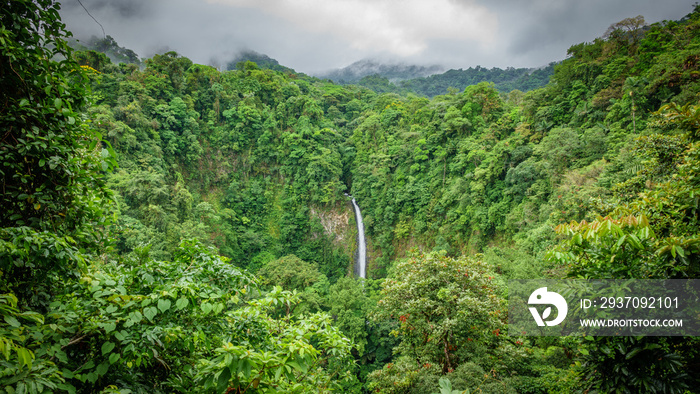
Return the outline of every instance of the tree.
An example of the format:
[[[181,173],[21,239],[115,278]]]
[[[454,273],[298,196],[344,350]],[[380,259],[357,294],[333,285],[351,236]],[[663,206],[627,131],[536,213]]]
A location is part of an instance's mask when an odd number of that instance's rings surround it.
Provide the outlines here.
[[[661,117],[661,123],[673,125],[682,133],[687,133],[687,135],[691,140],[696,141],[700,140],[700,105],[688,104],[681,106],[673,102],[661,107],[655,114]]]
[[[280,392],[310,392],[309,387],[335,388],[344,376],[349,376],[353,367],[350,355],[351,342],[332,326],[330,316],[322,313],[296,317],[286,314],[276,317],[280,305],[292,309],[299,301],[298,296],[277,286],[259,298],[256,279],[196,240],[184,240],[180,244],[172,261],[158,261],[150,258],[145,247],[122,261],[97,262],[89,267],[82,280],[71,284],[70,291],[56,299],[42,329],[43,341],[35,344],[36,354],[56,358],[68,391],[91,392],[111,387],[136,392],[198,392],[215,389],[217,393],[277,388]],[[0,378],[0,387],[7,383]]]
[[[488,266],[477,258],[464,257],[454,258],[447,257],[443,251],[425,255],[417,253],[397,264],[384,284],[382,292],[383,297],[379,302],[379,317],[397,321],[395,334],[401,337],[402,342],[397,348],[398,353],[408,356],[420,362],[437,363],[444,373],[454,369],[461,363],[469,359],[470,351],[474,351],[476,346],[483,345],[492,349],[498,342],[500,331],[504,328],[506,312],[493,274]]]
[[[268,262],[258,271],[262,284],[270,288],[278,286],[290,291],[298,292],[301,302],[294,305],[286,305],[286,313],[294,312],[295,315],[319,311],[323,302],[323,296],[328,292],[328,280],[326,276],[319,272],[316,264],[307,262],[294,255],[290,255]]]
[[[84,71],[72,58],[72,53],[65,40],[69,35],[59,17],[59,5],[51,0],[14,0],[2,2],[0,13],[0,183],[0,294],[0,313],[4,317],[0,327],[0,350],[3,370],[0,384],[6,391],[29,392],[63,389],[64,376],[57,368],[54,356],[46,354],[52,347],[59,348],[62,344],[46,339],[51,327],[43,324],[46,317],[30,309],[46,311],[52,298],[60,294],[68,278],[74,278],[84,271],[87,255],[99,251],[106,241],[104,227],[108,223],[110,202],[102,173],[115,165],[111,147],[100,148],[100,135],[88,127],[80,113],[87,104],[87,77]],[[54,326],[54,331],[65,332],[66,325]]]
[[[668,279],[697,278],[700,274],[700,217],[697,197],[700,193],[700,143],[688,143],[694,132],[692,113],[678,114],[677,106],[673,105],[660,112],[667,121],[677,125],[685,137],[658,135],[643,137],[638,140],[639,155],[653,158],[647,161],[634,182],[648,183],[659,180],[663,181],[640,193],[636,199],[623,204],[616,195],[608,216],[598,218],[590,223],[583,221],[559,226],[557,230],[567,236],[557,249],[550,252],[549,257],[566,268],[570,277],[624,279]],[[697,382],[697,339],[684,337],[601,337],[583,344],[587,349],[582,361],[582,379],[585,384],[600,391],[653,392],[681,392]],[[626,190],[624,184],[617,189]]]
[[[106,37],[101,39],[95,36],[91,37],[86,46],[91,49],[107,55],[110,59],[116,63],[130,63],[138,65],[141,63],[137,54],[131,50],[118,45],[114,38],[107,34]]]
[[[294,255],[289,255],[267,263],[259,272],[263,284],[280,286],[288,290],[296,290],[301,291],[317,282],[321,279],[322,275],[315,264],[304,261]]]
[[[58,275],[76,275],[84,260],[82,250],[94,251],[104,240],[103,229],[109,218],[109,194],[102,173],[116,164],[110,146],[101,147],[101,136],[89,127],[79,112],[88,105],[87,88],[88,79],[83,69],[72,59],[72,52],[64,39],[70,35],[58,15],[59,5],[51,0],[19,0],[4,3],[0,15],[2,26],[0,33],[0,131],[0,172],[1,176],[0,213],[0,267],[4,274],[0,284],[0,291],[13,292],[18,295],[20,305],[45,306]]]
[[[330,309],[329,313],[336,318],[336,325],[343,333],[351,339],[357,350],[360,357],[364,354],[367,341],[367,312],[369,308],[369,301],[365,293],[363,283],[352,277],[343,277],[330,287],[328,297],[327,303]]]
[[[272,392],[297,393],[343,391],[341,381],[352,380],[353,361],[350,356],[351,342],[332,325],[330,316],[322,312],[303,317],[296,318],[289,316],[277,320],[270,317],[278,303],[295,303],[294,296],[278,287],[271,294],[230,316],[239,321],[254,315],[250,327],[256,329],[258,335],[238,343],[225,342],[222,346],[214,349],[215,357],[208,359],[203,359],[198,362],[195,388],[216,389],[216,393]]]
[[[645,18],[641,15],[630,18],[626,18],[608,27],[603,37],[607,39],[612,39],[621,44],[628,44],[632,50],[636,49],[644,33],[643,29],[646,25]]]

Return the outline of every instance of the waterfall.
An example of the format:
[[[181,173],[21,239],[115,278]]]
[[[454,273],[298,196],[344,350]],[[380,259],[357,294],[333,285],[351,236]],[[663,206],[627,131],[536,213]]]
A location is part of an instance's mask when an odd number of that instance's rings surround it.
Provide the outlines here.
[[[364,230],[364,226],[359,206],[357,204],[355,198],[352,198],[352,202],[355,214],[357,226],[358,234],[358,243],[357,258],[355,268],[355,274],[362,278],[366,278],[366,248]]]

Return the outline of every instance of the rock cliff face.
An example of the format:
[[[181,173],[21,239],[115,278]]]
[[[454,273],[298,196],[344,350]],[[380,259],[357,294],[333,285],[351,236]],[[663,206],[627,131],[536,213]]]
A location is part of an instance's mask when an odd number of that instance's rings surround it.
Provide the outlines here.
[[[354,223],[350,223],[350,218],[353,214],[352,207],[347,204],[339,204],[332,208],[311,207],[310,210],[312,217],[318,218],[324,230],[324,233],[331,238],[336,246],[344,244],[347,239],[353,237],[354,233]]]
[[[312,206],[310,210],[311,219],[317,219],[322,226],[324,235],[330,239],[334,247],[342,250],[344,255],[348,257],[348,273],[352,273],[357,245],[357,230],[355,221],[353,208],[351,202],[340,202],[330,207]]]

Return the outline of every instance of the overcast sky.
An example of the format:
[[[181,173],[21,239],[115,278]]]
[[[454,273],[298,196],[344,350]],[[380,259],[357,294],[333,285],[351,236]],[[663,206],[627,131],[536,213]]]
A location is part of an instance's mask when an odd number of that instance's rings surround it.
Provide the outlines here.
[[[567,49],[572,45],[600,37],[610,25],[625,18],[641,15],[650,23],[666,20],[678,20],[692,11],[695,0],[81,0],[85,7],[120,45],[133,50],[143,58],[168,50],[174,50],[197,63],[223,65],[242,49],[263,53],[298,71],[310,74],[343,67],[362,59],[378,59],[388,62],[443,66],[447,68],[492,67],[539,67],[565,58]],[[77,37],[102,36],[102,30],[75,0],[63,0],[61,13],[64,21]]]

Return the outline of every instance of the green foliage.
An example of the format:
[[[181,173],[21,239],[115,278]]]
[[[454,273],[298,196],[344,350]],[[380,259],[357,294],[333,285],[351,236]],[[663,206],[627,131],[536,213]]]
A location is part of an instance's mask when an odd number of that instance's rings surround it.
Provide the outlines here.
[[[397,85],[393,83],[387,78],[378,74],[372,74],[374,75],[369,75],[362,78],[356,82],[357,85],[365,87],[377,93],[402,93],[404,94],[408,92],[406,89],[400,89]]]
[[[197,138],[199,126],[191,98],[182,95],[191,61],[170,53],[148,60],[150,70],[130,82],[103,58],[89,51],[79,59],[108,73],[91,79],[98,91],[107,82],[104,92],[122,92],[120,97],[101,96],[116,108],[96,107],[97,125],[125,154],[122,171],[109,179],[118,188],[117,199],[135,216],[122,216],[125,223],[142,225],[140,237],[149,227],[166,234],[162,244],[173,258],[168,261],[150,259],[151,246],[139,247],[132,243],[133,258],[115,257],[99,263],[95,257],[109,240],[103,237],[110,194],[105,187],[104,172],[117,167],[111,147],[100,150],[101,134],[89,128],[80,112],[86,109],[88,76],[72,59],[55,3],[18,1],[3,9],[2,62],[5,137],[2,144],[3,208],[0,250],[3,290],[13,292],[2,296],[0,334],[3,367],[0,385],[8,392],[36,392],[61,391],[188,392],[208,385],[208,369],[217,367],[216,348],[241,350],[255,362],[275,356],[285,372],[269,374],[263,382],[272,390],[305,392],[311,387],[337,388],[338,376],[352,371],[352,361],[348,359],[351,343],[331,327],[327,314],[277,320],[270,314],[275,304],[294,304],[299,300],[278,288],[260,299],[249,298],[254,279],[197,241],[184,241],[176,248],[166,246],[199,219],[212,226],[222,226],[221,220],[203,201],[196,201],[177,173],[173,186],[163,170],[179,163],[165,160],[160,152],[181,157],[184,164],[193,163],[203,152]],[[262,376],[267,365],[252,363],[242,370]],[[228,388],[229,379],[218,378],[216,387],[222,392]],[[138,159],[132,154],[149,149],[151,154]],[[42,315],[27,309],[27,304],[41,308]],[[173,220],[181,226],[169,232]],[[243,384],[236,377],[230,385]],[[136,169],[140,176],[127,175]]]
[[[368,75],[358,78],[341,72],[333,73],[330,76],[333,80],[341,84],[351,83],[366,87],[377,93],[417,94],[431,98],[449,93],[450,89],[461,89],[484,82],[493,83],[498,91],[506,93],[516,90],[527,91],[543,87],[548,83],[554,69],[554,63],[538,69],[514,68],[510,67],[504,70],[499,68],[487,69],[479,66],[465,70],[450,70],[443,73],[423,77],[411,78],[409,70],[402,73],[389,69],[379,70],[379,73]]]
[[[35,392],[41,392],[45,390],[55,390],[62,386],[64,380],[53,361],[37,357],[36,348],[32,344],[34,337],[42,333],[36,328],[44,323],[44,318],[41,314],[26,310],[21,312],[18,308],[18,299],[12,294],[0,295],[0,312],[5,320],[0,325],[0,352],[2,356],[0,363],[3,369],[0,375],[0,387],[10,391],[14,386],[18,391]]]
[[[542,392],[556,392],[557,387],[564,391],[573,387],[564,385],[560,378],[550,375],[548,384],[545,379],[530,379],[535,381],[542,380],[541,384],[536,383],[529,386],[517,383],[512,379],[499,380],[491,370],[487,372],[480,366],[472,362],[463,363],[454,370],[443,375],[434,364],[427,363],[419,364],[407,357],[399,357],[394,362],[387,364],[381,373],[375,372],[368,386],[373,392],[384,393],[428,393],[435,394],[436,388],[441,391],[437,394],[448,393],[495,393]],[[561,370],[551,368],[556,371]]]
[[[113,62],[116,63],[127,63],[139,65],[141,62],[137,54],[132,50],[119,46],[112,36],[107,35],[103,38],[100,38],[93,36],[85,42],[84,46],[76,42],[72,42],[71,44],[79,49],[87,48],[87,52],[94,52],[103,54]],[[102,70],[102,68],[91,66],[98,70]]]
[[[211,360],[202,360],[198,367],[200,371],[196,377],[205,389],[216,388],[216,392],[222,393],[231,390],[243,392],[251,388],[256,392],[277,393],[331,392],[342,388],[336,380],[340,377],[351,379],[352,363],[348,358],[351,343],[332,326],[328,315],[316,314],[300,320],[281,320],[262,327],[268,330],[269,336],[266,341],[256,341],[253,348],[226,343],[215,350],[216,356]],[[277,298],[273,292],[272,297],[260,300],[261,305],[290,301],[289,299]]]
[[[664,180],[635,198],[611,211],[611,216],[600,218],[590,223],[584,221],[560,226],[558,230],[569,238],[549,255],[565,268],[568,275],[587,278],[694,278],[698,277],[697,264],[700,255],[698,225],[698,186],[697,177],[699,160],[697,143],[682,144],[687,140],[656,136],[640,140],[642,155],[653,159],[643,163],[645,168],[637,173],[638,182],[646,183],[655,180]],[[685,350],[697,346],[695,338],[647,338],[623,337],[619,338],[598,338],[586,344],[582,367],[582,380],[588,387],[604,391],[684,392],[697,379],[691,366],[696,362],[698,355],[693,351]],[[669,152],[666,148],[669,141],[677,142],[680,149]]]
[[[700,251],[698,233],[698,204],[697,195],[700,185],[697,180],[698,166],[698,143],[688,144],[681,155],[680,163],[673,174],[665,174],[667,181],[660,183],[653,189],[641,194],[638,198],[613,210],[611,217],[599,218],[591,223],[583,222],[558,226],[558,231],[567,235],[569,240],[549,256],[567,267],[570,275],[588,278],[693,278],[698,275],[696,263]],[[647,168],[656,168],[645,172],[649,178],[655,179],[659,167],[665,168],[665,162],[654,161]],[[657,149],[657,145],[648,144],[647,149],[652,152]]]
[[[60,384],[66,390],[91,391],[116,382],[120,388],[138,392],[190,392],[196,388],[217,388],[217,392],[260,385],[270,392],[308,392],[310,387],[336,388],[340,378],[349,375],[353,368],[349,355],[351,342],[330,325],[330,316],[318,313],[308,316],[274,318],[278,305],[294,306],[300,299],[278,287],[262,297],[250,297],[256,285],[253,278],[196,241],[182,241],[173,261],[152,261],[144,250],[136,259],[123,263],[111,262],[93,265],[81,279],[70,287],[70,292],[55,299],[45,317],[27,312],[20,314],[14,309],[12,296],[2,312],[8,325],[2,327],[3,354],[7,360],[14,360],[20,378],[5,380],[2,384],[19,389],[19,384],[42,384],[49,389]],[[36,327],[20,325],[19,319],[35,321]],[[53,379],[44,384],[40,378],[45,375]],[[23,369],[30,369],[33,374],[22,373]]]
[[[391,334],[400,337],[401,342],[394,351],[412,360],[416,360],[426,368],[435,365],[443,374],[454,371],[461,364],[478,357],[485,365],[501,367],[503,346],[500,335],[505,326],[505,312],[494,275],[484,263],[477,259],[462,257],[455,259],[446,257],[444,253],[417,254],[397,264],[383,285],[382,298],[378,304],[377,319],[389,319],[397,323]],[[398,378],[389,367],[370,375],[371,387],[383,387],[386,393],[387,382]],[[407,388],[416,383],[407,370],[403,379]]]
[[[288,68],[280,65],[277,60],[271,58],[263,54],[258,53],[254,51],[246,50],[241,52],[231,61],[226,66],[227,70],[240,70],[253,67],[249,63],[254,63],[256,67],[288,73],[294,73],[294,70]]]
[[[655,277],[656,266],[652,263],[654,233],[649,224],[648,219],[644,216],[626,216],[618,219],[600,218],[591,223],[583,222],[558,227],[560,232],[565,232],[569,239],[566,252],[553,251],[552,256],[559,263],[567,266],[570,275],[574,277],[589,278],[619,279],[624,278],[644,278]]]
[[[551,64],[539,69],[514,68],[510,67],[504,70],[499,68],[487,69],[479,66],[465,70],[450,70],[444,73],[421,78],[410,79],[399,83],[400,87],[428,97],[432,97],[448,93],[449,88],[462,89],[471,85],[476,85],[482,82],[490,82],[495,84],[496,89],[500,92],[509,92],[514,90],[527,91],[543,87],[548,83],[555,65]]]
[[[120,385],[136,391],[155,386],[159,392],[169,386],[176,389],[192,378],[182,374],[203,354],[207,354],[225,338],[223,334],[230,330],[226,315],[231,308],[237,306],[253,284],[252,278],[196,242],[183,240],[178,250],[178,257],[172,262],[150,260],[145,256],[126,265],[113,262],[93,266],[72,291],[51,304],[50,324],[63,328],[49,337],[62,345],[55,355],[65,363],[64,376],[71,378],[74,386],[86,388],[120,380]]]
[[[440,386],[440,393],[438,394],[458,394],[465,393],[463,394],[468,394],[471,392],[468,390],[453,390],[452,385],[449,379],[447,378],[440,378],[439,382]]]
[[[309,204],[332,206],[342,198],[343,156],[340,144],[345,140],[334,123],[325,118],[324,96],[320,89],[297,77],[251,67],[239,71],[222,73],[210,67],[193,64],[187,59],[171,52],[147,60],[145,70],[110,67],[96,79],[93,88],[102,103],[89,109],[99,131],[108,138],[120,153],[118,171],[108,176],[108,185],[116,191],[121,213],[116,227],[119,253],[128,253],[140,245],[148,243],[155,258],[170,260],[180,239],[194,237],[214,246],[237,263],[255,270],[260,269],[259,259],[269,254],[274,258],[294,254],[317,264],[323,273],[334,280],[343,274],[349,262],[324,233],[319,239],[318,218],[309,215]],[[344,89],[334,101],[338,123],[347,123],[344,106],[357,96]]]
[[[81,113],[88,104],[87,88],[88,76],[72,58],[72,52],[64,40],[68,34],[58,15],[58,5],[51,1],[16,1],[3,7],[1,14],[0,47],[2,51],[0,93],[3,104],[2,128],[5,133],[0,146],[0,171],[2,175],[2,212],[0,216],[0,287],[3,293],[0,304],[3,321],[0,325],[0,340],[3,358],[0,384],[6,392],[41,392],[67,389],[65,379],[52,355],[47,355],[46,339],[50,329],[60,330],[65,328],[47,324],[46,312],[51,299],[62,293],[67,280],[72,280],[84,270],[88,256],[101,252],[108,241],[103,230],[109,222],[110,208],[109,194],[102,173],[115,167],[114,152],[108,144],[102,149],[101,135],[90,128]]]
[[[293,290],[302,290],[312,285],[320,280],[322,275],[314,265],[306,262],[293,255],[289,255],[273,261],[268,262],[257,274],[262,278],[263,284],[272,285],[278,285],[286,289]]]
[[[694,142],[700,139],[700,112],[698,112],[700,105],[694,105],[688,104],[681,106],[675,103],[671,103],[661,107],[655,114],[660,115],[662,118],[664,123],[669,123],[675,126],[680,132],[687,133]]]
[[[279,286],[287,290],[291,290],[298,295],[301,301],[298,306],[286,305],[284,313],[288,314],[292,313],[297,315],[320,311],[323,303],[323,299],[327,293],[329,284],[327,277],[319,272],[315,264],[306,262],[293,255],[289,255],[278,259],[267,262],[256,274],[261,278],[261,283],[269,287],[274,287]]]
[[[364,283],[352,277],[343,277],[331,286],[328,292],[327,303],[329,307],[328,313],[334,316],[335,324],[347,337],[351,339],[360,356],[364,355],[366,349],[368,344],[368,336],[367,317],[370,312],[371,305],[370,301],[365,293]]]
[[[496,248],[494,247],[487,250],[484,254],[484,261],[491,266],[500,274],[504,277],[510,279],[530,279],[543,277],[543,272],[544,268],[541,262],[518,248]]]
[[[697,385],[698,345],[692,338],[525,339],[501,335],[505,317],[502,278],[560,277],[611,278],[697,278],[700,265],[698,153],[698,7],[683,20],[646,25],[639,16],[615,23],[604,37],[570,47],[569,58],[555,66],[551,82],[540,89],[500,94],[518,85],[522,91],[545,84],[550,72],[477,68],[393,85],[378,76],[364,79],[371,88],[336,85],[277,67],[271,59],[240,63],[236,70],[221,72],[170,52],[145,60],[143,70],[137,66],[139,58],[109,38],[92,42],[92,49],[74,53],[66,45],[55,2],[19,0],[2,9],[0,97],[4,135],[0,148],[3,189],[0,225],[0,388],[10,392],[327,392],[425,392],[465,390],[470,392],[679,391]],[[370,252],[369,277],[385,279],[359,281],[349,277],[353,239],[344,192],[350,192],[362,207]],[[432,99],[402,93],[407,87],[420,85]],[[119,216],[112,218],[111,188]],[[258,272],[257,280],[243,268]]]
[[[625,392],[682,393],[689,389],[688,382],[688,374],[683,362],[683,357],[677,348],[679,342],[691,342],[697,345],[696,341],[687,339],[682,341],[664,338],[626,337],[599,337],[592,340],[591,345],[582,368],[584,382],[589,386],[605,392]]]
[[[76,62],[82,66],[86,66],[95,71],[99,73],[105,70],[111,63],[108,57],[104,53],[91,50],[87,50],[85,51],[76,51],[74,54]]]
[[[4,292],[13,292],[19,296],[21,304],[44,305],[51,292],[52,281],[63,275],[72,275],[82,263],[80,249],[104,242],[102,229],[109,223],[109,195],[102,173],[115,166],[114,151],[107,145],[101,148],[101,135],[89,127],[80,112],[88,103],[85,72],[71,59],[71,51],[64,39],[67,33],[58,16],[58,5],[51,1],[17,1],[3,8],[0,35],[1,61],[0,100],[3,104],[1,126],[4,132],[0,148],[2,183],[0,225],[3,229],[0,237],[0,265],[3,275],[0,286]]]

